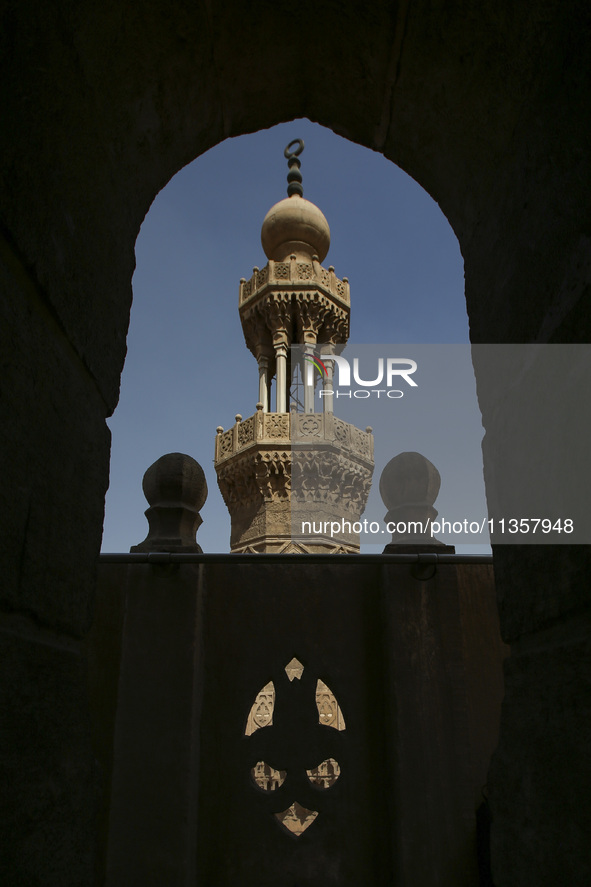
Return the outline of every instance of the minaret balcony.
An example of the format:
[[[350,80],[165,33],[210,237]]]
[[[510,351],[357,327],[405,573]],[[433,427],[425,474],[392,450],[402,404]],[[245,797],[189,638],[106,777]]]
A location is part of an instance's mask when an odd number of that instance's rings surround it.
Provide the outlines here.
[[[227,431],[219,429],[216,437],[215,464],[219,487],[232,518],[231,547],[232,552],[255,552],[346,553],[359,551],[359,534],[353,528],[366,507],[373,471],[373,436],[370,429],[363,431],[329,413],[264,413],[259,409],[256,414],[243,421],[238,417],[235,425]],[[306,522],[312,521],[324,527],[342,519],[342,531],[333,536],[303,533]]]
[[[292,257],[289,261],[278,262],[270,259],[264,269],[255,268],[250,279],[241,279],[239,291],[239,306],[241,310],[251,307],[270,291],[287,291],[316,289],[322,292],[343,309],[350,309],[350,290],[347,278],[340,279],[336,276],[333,265],[327,269],[323,268],[314,256],[310,263]]]
[[[215,462],[216,466],[237,454],[253,446],[263,445],[274,446],[284,449],[303,444],[333,445],[344,452],[373,464],[373,434],[369,431],[364,431],[328,413],[264,413],[258,410],[254,415],[242,421],[237,421],[233,427],[217,434],[215,445]]]

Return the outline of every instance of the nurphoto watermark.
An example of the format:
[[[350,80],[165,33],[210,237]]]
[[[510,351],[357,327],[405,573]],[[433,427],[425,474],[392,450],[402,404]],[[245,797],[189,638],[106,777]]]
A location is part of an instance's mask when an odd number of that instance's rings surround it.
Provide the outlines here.
[[[295,539],[315,538],[342,539],[347,545],[428,544],[429,540],[450,545],[528,544],[591,544],[591,520],[587,500],[590,487],[591,415],[587,402],[591,388],[591,345],[334,345],[328,342],[291,349],[291,368],[299,380],[292,392],[292,443],[294,463],[292,482],[292,532]]]

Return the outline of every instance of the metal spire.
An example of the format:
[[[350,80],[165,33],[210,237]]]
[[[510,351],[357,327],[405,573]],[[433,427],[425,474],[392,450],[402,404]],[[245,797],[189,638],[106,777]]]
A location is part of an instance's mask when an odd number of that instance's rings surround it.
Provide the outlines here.
[[[289,197],[296,195],[303,197],[302,176],[300,170],[301,165],[298,157],[304,149],[304,141],[301,139],[293,139],[285,149],[284,154],[288,162],[289,171],[287,177],[288,186],[287,193]],[[294,152],[290,150],[294,144],[298,146]]]

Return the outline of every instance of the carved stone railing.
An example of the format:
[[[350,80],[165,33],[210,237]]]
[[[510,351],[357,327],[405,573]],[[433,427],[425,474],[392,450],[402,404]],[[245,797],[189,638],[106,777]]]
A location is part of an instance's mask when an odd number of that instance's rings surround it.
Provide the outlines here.
[[[340,450],[353,456],[373,463],[374,449],[374,440],[371,427],[364,431],[330,413],[291,413],[291,435],[292,445],[299,446],[317,443],[321,445],[331,444]]]
[[[246,420],[239,420],[233,427],[226,431],[220,429],[216,437],[215,452],[215,463],[219,464],[234,455],[245,450],[254,445],[263,444],[279,446],[285,449],[294,445],[319,443],[323,445],[330,444],[356,457],[373,462],[373,435],[370,428],[364,431],[348,423],[329,413],[265,413],[260,410]]]
[[[289,447],[291,438],[290,425],[290,415],[286,413],[264,413],[259,409],[254,415],[243,421],[239,419],[233,427],[226,431],[218,430],[215,446],[215,460],[216,464],[224,461],[233,455],[255,444],[263,443]]]
[[[250,302],[254,302],[269,288],[275,289],[295,285],[306,287],[318,287],[346,306],[350,306],[350,290],[347,278],[339,279],[335,274],[333,265],[325,270],[315,258],[312,262],[303,262],[291,257],[289,261],[282,262],[270,261],[262,270],[255,266],[250,280],[242,278],[240,282],[239,295],[239,303],[240,307]]]

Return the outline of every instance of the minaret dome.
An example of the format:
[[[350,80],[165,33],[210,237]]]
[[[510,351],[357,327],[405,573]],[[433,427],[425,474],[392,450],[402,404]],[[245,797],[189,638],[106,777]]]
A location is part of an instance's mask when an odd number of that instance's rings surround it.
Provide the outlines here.
[[[321,263],[327,254],[330,244],[330,231],[328,223],[324,215],[316,205],[303,198],[303,190],[299,156],[305,146],[302,139],[296,139],[289,144],[284,153],[289,165],[288,178],[288,197],[271,207],[264,219],[261,232],[261,242],[266,255],[269,260],[281,262],[288,260],[294,254],[296,258],[310,261],[315,255]],[[297,145],[296,149],[292,151],[293,145]]]
[[[267,258],[279,262],[288,260],[291,255],[310,261],[315,254],[321,263],[326,256],[330,245],[330,231],[328,223],[322,211],[313,203],[295,194],[272,206],[264,219],[261,232],[261,242]]]

